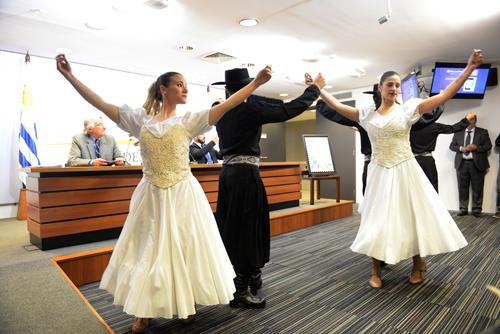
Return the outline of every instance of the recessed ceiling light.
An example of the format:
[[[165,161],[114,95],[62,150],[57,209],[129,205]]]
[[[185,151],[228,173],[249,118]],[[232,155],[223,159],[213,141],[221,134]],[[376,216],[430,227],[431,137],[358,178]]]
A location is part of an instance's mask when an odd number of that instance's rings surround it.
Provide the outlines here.
[[[290,94],[286,93],[280,93],[279,96],[282,97],[286,97]]]
[[[240,25],[247,27],[249,27],[257,25],[259,23],[258,19],[254,18],[244,18],[246,19],[241,19],[239,22]]]

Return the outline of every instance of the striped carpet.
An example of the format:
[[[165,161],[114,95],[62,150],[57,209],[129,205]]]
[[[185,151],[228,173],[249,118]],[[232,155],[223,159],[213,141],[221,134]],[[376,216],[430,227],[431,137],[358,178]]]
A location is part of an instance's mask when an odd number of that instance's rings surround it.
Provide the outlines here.
[[[384,287],[380,290],[372,290],[367,283],[372,262],[368,257],[352,253],[349,248],[359,226],[359,215],[272,238],[271,262],[267,264],[263,273],[264,285],[261,291],[267,298],[267,307],[261,310],[232,309],[226,305],[206,307],[199,307],[195,323],[185,325],[174,319],[154,319],[151,323],[148,333],[377,333],[440,333],[480,333],[494,326],[500,326],[500,299],[484,287],[487,285],[500,286],[500,220],[486,215],[480,219],[470,216],[454,218],[470,245],[458,252],[428,257],[428,273],[426,281],[417,287],[407,283],[411,267],[411,259],[383,269]],[[98,282],[81,287],[81,291],[116,333],[128,333],[133,318],[122,312],[120,307],[112,305],[112,296],[98,289]]]

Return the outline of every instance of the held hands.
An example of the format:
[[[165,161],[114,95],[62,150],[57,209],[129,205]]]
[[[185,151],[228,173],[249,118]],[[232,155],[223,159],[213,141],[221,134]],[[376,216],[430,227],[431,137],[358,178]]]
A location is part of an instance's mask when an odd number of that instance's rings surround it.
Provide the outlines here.
[[[113,163],[117,166],[120,166],[125,164],[125,160],[121,158],[116,158],[115,163]]]
[[[477,146],[474,144],[470,144],[466,146],[465,149],[469,152],[477,150]]]
[[[72,75],[72,71],[71,67],[64,54],[60,54],[56,56],[56,63],[57,69],[63,76],[67,78]]]
[[[476,113],[474,112],[470,112],[464,117],[470,122],[472,122],[474,120]]]
[[[96,158],[98,159],[93,159],[91,165],[94,166],[107,166],[108,164],[109,163],[105,160],[101,158]]]
[[[483,64],[484,58],[481,50],[479,49],[474,49],[468,60],[467,67],[472,68],[470,69],[475,69],[481,65]]]
[[[267,82],[271,79],[272,75],[272,67],[271,65],[267,65],[264,69],[260,70],[254,80],[255,83],[259,86],[266,83]]]
[[[321,73],[318,73],[318,74],[314,80],[313,80],[311,75],[309,73],[305,73],[305,82],[308,86],[309,85],[315,84],[321,91],[326,84],[326,82],[324,78]]]

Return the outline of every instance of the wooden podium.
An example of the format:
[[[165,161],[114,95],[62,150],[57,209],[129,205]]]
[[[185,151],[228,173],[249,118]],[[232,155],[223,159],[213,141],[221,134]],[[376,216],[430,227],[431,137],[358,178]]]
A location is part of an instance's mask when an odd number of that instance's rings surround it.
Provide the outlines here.
[[[28,175],[26,188],[27,200],[27,223],[31,242],[43,250],[108,239],[118,238],[128,213],[131,196],[136,186],[142,178],[142,166],[106,166],[104,167],[35,167],[27,168]],[[301,170],[299,162],[270,162],[260,164],[259,169],[268,196],[268,202],[271,210],[298,206],[301,195]],[[218,164],[204,165],[192,164],[191,171],[200,183],[214,212],[217,203],[219,171],[222,165]]]

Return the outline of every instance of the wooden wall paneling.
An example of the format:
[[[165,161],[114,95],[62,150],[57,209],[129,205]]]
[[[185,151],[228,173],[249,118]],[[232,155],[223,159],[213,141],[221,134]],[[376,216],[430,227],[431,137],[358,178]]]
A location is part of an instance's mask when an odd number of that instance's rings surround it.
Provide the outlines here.
[[[77,205],[57,207],[43,208],[39,209],[38,220],[31,216],[28,217],[38,222],[43,223],[59,221],[93,217],[127,213],[129,208],[130,200],[125,200],[123,201],[119,201],[96,203]],[[28,214],[30,214],[30,210],[28,210]]]
[[[39,238],[45,238],[68,235],[114,228],[122,227],[124,224],[128,214],[119,214],[117,215],[113,215],[83,219],[71,220],[49,223],[39,223],[32,220],[28,219],[28,228],[29,232],[35,235]]]
[[[131,197],[135,187],[120,187],[116,188],[109,188],[86,190],[79,190],[52,192],[40,193],[28,191],[28,201],[30,205],[44,208],[49,207],[70,205],[103,202],[125,200],[129,200]]]

